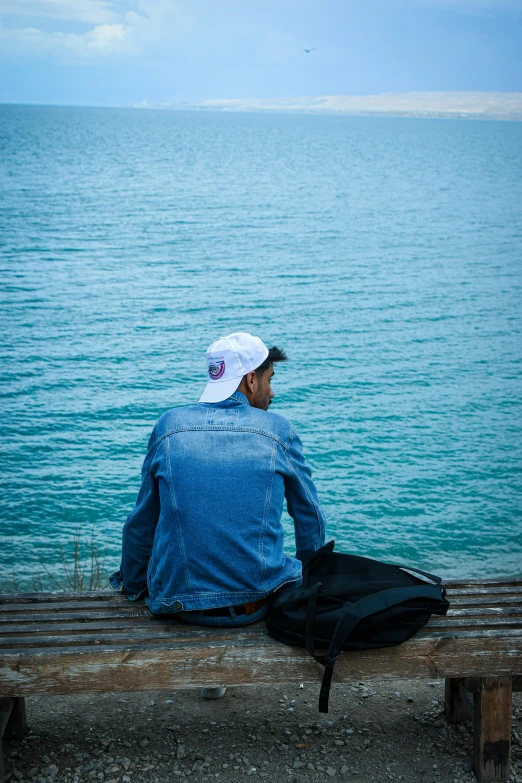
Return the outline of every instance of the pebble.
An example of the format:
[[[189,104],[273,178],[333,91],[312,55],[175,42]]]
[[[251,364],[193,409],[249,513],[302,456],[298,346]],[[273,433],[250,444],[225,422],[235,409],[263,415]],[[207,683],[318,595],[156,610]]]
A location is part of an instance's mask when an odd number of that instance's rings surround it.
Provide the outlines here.
[[[335,776],[337,771],[336,770],[334,767],[328,767],[326,770],[327,775],[331,776],[331,777]]]

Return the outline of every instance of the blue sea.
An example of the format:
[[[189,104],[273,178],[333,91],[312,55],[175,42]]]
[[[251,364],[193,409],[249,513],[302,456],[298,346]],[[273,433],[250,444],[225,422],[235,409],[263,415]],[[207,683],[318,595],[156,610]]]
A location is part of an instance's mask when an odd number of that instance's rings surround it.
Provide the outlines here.
[[[205,349],[212,340],[236,330],[249,331],[286,350],[290,361],[276,367],[274,410],[292,420],[301,436],[328,520],[328,534],[342,550],[431,569],[447,578],[522,574],[522,124],[509,122],[246,113],[4,106],[0,107],[1,510],[0,590],[27,589],[63,580],[62,558],[70,565],[76,535],[84,557],[92,536],[108,573],[118,565],[122,525],[136,498],[148,436],[158,416],[167,408],[196,402],[206,382]],[[292,551],[292,523],[285,515],[288,551]]]

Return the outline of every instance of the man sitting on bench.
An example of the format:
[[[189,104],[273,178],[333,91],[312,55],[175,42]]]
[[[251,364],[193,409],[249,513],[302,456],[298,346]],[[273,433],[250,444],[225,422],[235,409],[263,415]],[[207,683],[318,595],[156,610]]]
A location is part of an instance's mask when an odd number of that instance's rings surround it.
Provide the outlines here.
[[[142,483],[135,508],[124,523],[121,568],[109,578],[114,589],[123,589],[131,601],[148,591],[146,602],[153,613],[176,613],[181,619],[198,625],[239,627],[262,619],[267,614],[269,595],[285,584],[302,580],[302,563],[325,542],[325,519],[299,439],[292,424],[283,417],[267,410],[274,396],[271,386],[275,363],[287,360],[286,354],[275,346],[269,350],[259,338],[246,333],[234,333],[211,344],[206,354],[209,381],[197,405],[171,409],[162,415],[152,431],[142,472]],[[296,558],[285,555],[282,517],[284,498],[295,526]]]

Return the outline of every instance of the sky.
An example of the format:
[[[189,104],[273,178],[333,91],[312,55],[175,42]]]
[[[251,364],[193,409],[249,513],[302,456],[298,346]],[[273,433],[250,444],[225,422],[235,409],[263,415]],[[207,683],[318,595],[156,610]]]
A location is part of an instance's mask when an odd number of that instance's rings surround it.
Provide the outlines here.
[[[75,105],[122,106],[186,102],[220,98],[276,98],[322,95],[361,95],[411,91],[522,91],[522,0],[0,0],[0,103],[29,103]]]

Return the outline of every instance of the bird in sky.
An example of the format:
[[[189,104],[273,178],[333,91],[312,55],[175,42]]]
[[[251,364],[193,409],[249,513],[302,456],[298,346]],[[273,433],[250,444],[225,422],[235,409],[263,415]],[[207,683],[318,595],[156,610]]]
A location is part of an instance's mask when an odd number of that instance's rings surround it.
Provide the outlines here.
[[[310,48],[308,49],[306,48],[302,50],[306,53],[310,53],[316,50],[316,48]]]

